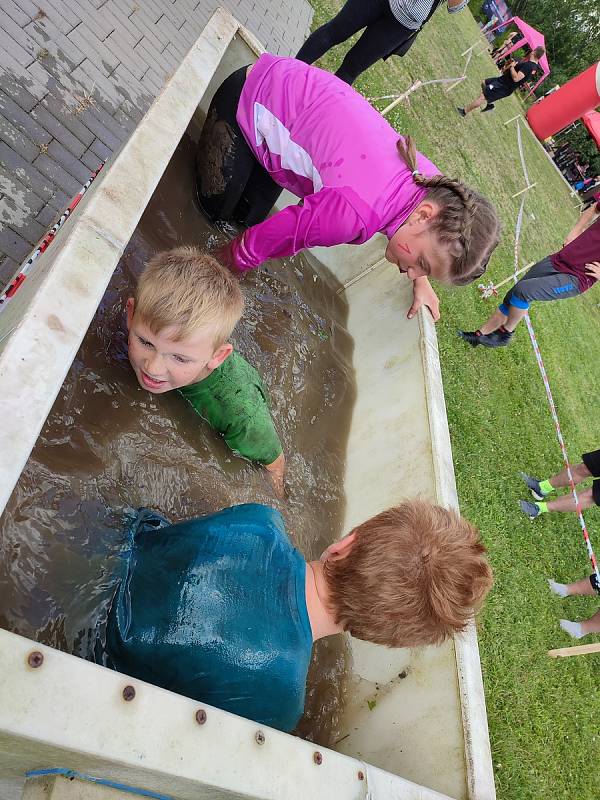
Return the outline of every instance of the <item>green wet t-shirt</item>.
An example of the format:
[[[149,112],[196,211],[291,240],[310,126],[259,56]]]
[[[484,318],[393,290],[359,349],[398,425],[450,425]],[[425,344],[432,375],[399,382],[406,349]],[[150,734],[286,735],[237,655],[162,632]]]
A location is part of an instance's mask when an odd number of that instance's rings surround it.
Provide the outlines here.
[[[178,390],[209,425],[223,436],[229,447],[236,453],[252,461],[267,465],[273,463],[282,452],[282,447],[271,417],[267,393],[257,371],[235,350],[224,362],[202,381],[183,387]]]

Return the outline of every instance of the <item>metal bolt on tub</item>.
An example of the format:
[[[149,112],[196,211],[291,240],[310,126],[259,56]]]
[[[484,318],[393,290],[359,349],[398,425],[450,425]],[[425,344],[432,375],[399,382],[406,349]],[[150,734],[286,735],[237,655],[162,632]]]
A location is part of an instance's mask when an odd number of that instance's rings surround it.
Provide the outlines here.
[[[123,688],[122,695],[123,699],[127,702],[131,701],[135,698],[136,692],[134,686],[128,685]]]
[[[44,658],[43,654],[39,651],[33,651],[28,655],[27,662],[30,668],[39,668],[43,664]]]
[[[322,754],[318,751],[313,752],[313,760],[316,765],[321,765],[323,760]]]
[[[203,709],[198,709],[195,714],[195,719],[198,724],[201,725],[205,724],[205,723],[207,719],[207,714],[205,710]]]
[[[258,730],[255,734],[255,740],[257,744],[262,745],[265,743],[266,739],[265,734],[260,730]]]

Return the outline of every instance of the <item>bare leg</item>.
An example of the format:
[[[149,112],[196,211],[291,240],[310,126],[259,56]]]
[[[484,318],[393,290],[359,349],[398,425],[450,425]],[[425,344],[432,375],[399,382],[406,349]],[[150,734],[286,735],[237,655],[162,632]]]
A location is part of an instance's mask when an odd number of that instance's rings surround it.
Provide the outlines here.
[[[590,472],[583,462],[570,467],[575,484],[577,484],[592,476]],[[550,484],[555,488],[561,488],[569,486],[569,480],[566,468],[564,470],[553,476],[549,480]]]
[[[547,508],[549,512],[574,512],[576,509],[574,502],[573,495],[569,493],[547,502]],[[594,505],[594,501],[592,495],[592,490],[591,488],[577,494],[582,509],[587,509]]]
[[[509,308],[509,313],[507,321],[504,323],[504,327],[511,332],[515,330],[518,324],[524,317],[527,313],[528,309],[522,309],[511,305]]]
[[[580,623],[583,635],[600,632],[600,611],[599,611],[589,619],[585,621]]]
[[[586,577],[578,581],[565,585],[566,591],[566,596],[579,595],[595,595],[596,593],[591,584],[590,579]]]
[[[508,317],[501,312],[500,309],[496,309],[494,313],[490,317],[479,329],[482,334],[487,334],[492,333],[507,322]]]
[[[472,103],[465,107],[464,106],[464,110],[465,114],[467,114],[486,103],[485,97],[482,92]]]

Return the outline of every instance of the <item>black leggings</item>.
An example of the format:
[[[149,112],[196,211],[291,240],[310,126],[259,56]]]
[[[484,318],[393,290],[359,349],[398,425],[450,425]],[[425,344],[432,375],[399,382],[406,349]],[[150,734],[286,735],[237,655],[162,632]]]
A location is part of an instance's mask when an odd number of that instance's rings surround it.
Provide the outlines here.
[[[394,16],[390,9],[389,0],[348,0],[337,15],[310,35],[296,56],[300,60],[312,64],[331,48],[343,42],[363,28],[366,28],[357,43],[349,50],[336,73],[339,78],[351,85],[361,73],[377,61],[390,55],[408,40],[416,32],[402,25]]]
[[[232,74],[223,82],[212,99],[202,131],[196,153],[196,186],[198,202],[206,216],[212,220],[234,220],[248,226],[264,221],[282,191],[282,187],[275,183],[248,146],[236,120],[236,114],[242,89],[246,78],[247,67],[243,67]]]

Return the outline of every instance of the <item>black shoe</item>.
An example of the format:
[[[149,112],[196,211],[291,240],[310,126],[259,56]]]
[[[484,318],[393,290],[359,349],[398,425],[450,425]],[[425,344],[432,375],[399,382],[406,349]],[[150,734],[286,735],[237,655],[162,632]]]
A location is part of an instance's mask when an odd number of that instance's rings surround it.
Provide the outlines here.
[[[467,342],[475,348],[480,342],[481,334],[477,332],[466,331],[458,330],[458,336]]]
[[[493,103],[489,103],[483,108],[481,113],[487,112],[492,110],[496,107],[495,106]]]
[[[538,505],[529,501],[525,501],[519,500],[520,510],[532,520],[536,519],[541,513],[541,511]]]
[[[478,337],[478,344],[492,348],[507,346],[510,342],[513,336],[513,332],[496,330],[492,333],[485,335],[483,334]]]
[[[466,117],[466,112],[464,108],[462,107],[457,107],[457,111],[461,117]]]

